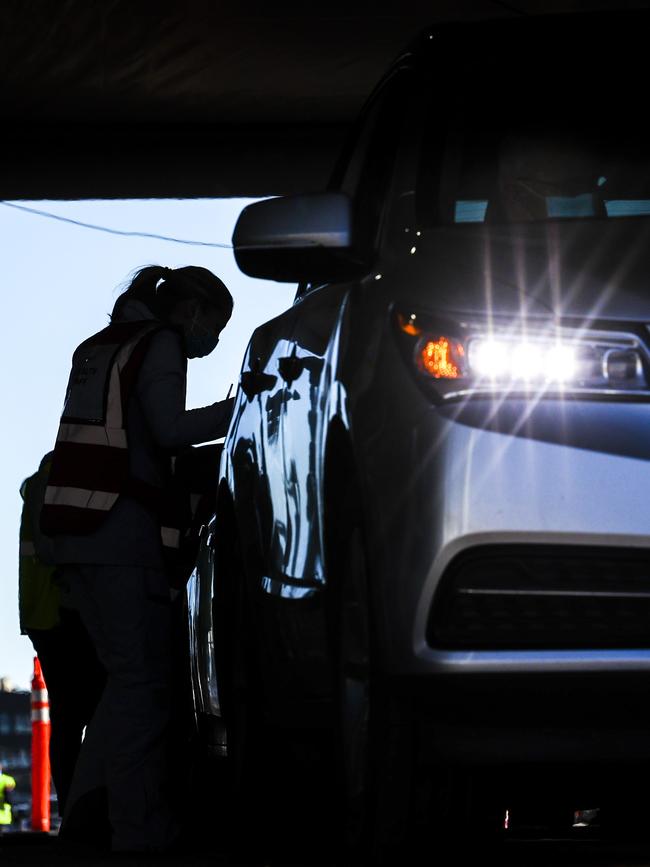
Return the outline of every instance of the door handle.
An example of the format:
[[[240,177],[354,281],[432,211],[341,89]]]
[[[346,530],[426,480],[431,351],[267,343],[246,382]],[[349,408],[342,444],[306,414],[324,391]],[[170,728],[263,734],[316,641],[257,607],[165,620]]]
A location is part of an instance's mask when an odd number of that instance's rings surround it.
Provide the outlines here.
[[[255,396],[274,387],[277,381],[277,377],[267,373],[250,370],[246,371],[241,374],[241,387],[247,398],[250,400]]]
[[[300,377],[305,367],[305,362],[294,353],[290,356],[284,357],[278,359],[278,368],[281,378],[289,385]]]

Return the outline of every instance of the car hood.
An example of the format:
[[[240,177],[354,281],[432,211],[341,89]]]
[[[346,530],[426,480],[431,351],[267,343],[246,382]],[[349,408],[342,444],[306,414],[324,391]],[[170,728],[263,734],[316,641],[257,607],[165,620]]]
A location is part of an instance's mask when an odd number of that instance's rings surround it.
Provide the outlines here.
[[[496,315],[522,315],[589,320],[621,320],[650,321],[650,219],[609,222],[603,221],[519,225],[510,227],[486,226],[449,226],[428,230],[416,236],[411,232],[403,237],[400,259],[400,294],[408,287],[408,301],[441,311],[483,315],[490,310]]]

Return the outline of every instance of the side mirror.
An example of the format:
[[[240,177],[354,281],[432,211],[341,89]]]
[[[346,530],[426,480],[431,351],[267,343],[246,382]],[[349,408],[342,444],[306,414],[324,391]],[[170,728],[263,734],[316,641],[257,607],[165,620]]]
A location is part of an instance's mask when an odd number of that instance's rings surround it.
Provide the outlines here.
[[[285,282],[323,282],[350,277],[359,272],[361,264],[354,256],[352,240],[352,204],[348,196],[342,193],[317,193],[270,199],[247,206],[240,215],[233,234],[233,244],[236,261],[241,271],[250,276]]]

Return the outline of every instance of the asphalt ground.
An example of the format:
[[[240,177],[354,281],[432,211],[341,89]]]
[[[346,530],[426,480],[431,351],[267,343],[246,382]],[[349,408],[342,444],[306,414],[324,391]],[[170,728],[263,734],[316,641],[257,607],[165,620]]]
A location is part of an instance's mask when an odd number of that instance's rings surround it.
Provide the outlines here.
[[[135,865],[159,864],[220,867],[361,867],[336,858],[331,849],[324,855],[324,841],[296,834],[297,809],[303,789],[295,788],[298,800],[279,813],[271,811],[282,823],[271,840],[265,832],[265,801],[257,801],[249,816],[242,817],[225,782],[223,760],[213,760],[204,756],[181,789],[185,794],[184,839],[176,851],[162,854],[116,854],[96,849],[97,835],[93,834],[93,846],[69,846],[54,833],[48,834],[16,831],[0,834],[0,867],[14,867],[84,865],[95,867],[112,864]],[[586,827],[570,826],[570,821],[558,822],[557,814],[539,809],[513,810],[510,815],[510,829],[488,843],[483,833],[476,833],[480,843],[473,843],[471,821],[456,838],[443,842],[428,834],[426,821],[418,843],[393,862],[400,867],[453,867],[457,865],[495,864],[507,867],[650,867],[650,824],[642,806],[645,801],[624,787],[618,790],[622,804],[629,804],[616,838],[602,837],[598,814]],[[520,816],[515,825],[511,816]]]
[[[55,835],[24,833],[8,833],[0,837],[0,864],[4,867],[28,867],[32,865],[58,867],[85,865],[89,867],[117,864],[127,867],[152,864],[200,867],[300,867],[325,867],[314,852],[305,851],[303,855],[288,861],[261,858],[254,861],[240,859],[237,852],[226,852],[219,845],[219,826],[216,822],[212,830],[215,840],[211,843],[204,841],[199,845],[190,845],[178,852],[162,854],[124,854],[98,853],[88,850],[71,851],[65,848]],[[422,852],[417,860],[420,867],[452,867],[463,864],[493,864],[505,867],[603,867],[650,867],[650,842],[632,845],[605,843],[596,839],[512,839],[472,853],[462,846],[442,852],[437,849],[433,840],[429,853]],[[329,867],[340,867],[340,862],[333,861]]]

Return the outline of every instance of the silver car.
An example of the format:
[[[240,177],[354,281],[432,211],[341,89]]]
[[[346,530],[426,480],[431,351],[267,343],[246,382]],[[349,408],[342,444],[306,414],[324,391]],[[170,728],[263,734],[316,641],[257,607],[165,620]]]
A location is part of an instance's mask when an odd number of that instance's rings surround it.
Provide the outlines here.
[[[442,27],[426,32],[394,63],[365,106],[325,192],[263,201],[245,208],[234,232],[235,254],[245,274],[298,284],[294,306],[253,333],[243,364],[235,410],[221,461],[217,514],[204,530],[201,561],[189,585],[196,711],[231,760],[240,792],[255,793],[260,815],[280,811],[287,830],[320,823],[329,836],[381,859],[415,819],[437,834],[491,817],[494,829],[504,828],[524,782],[531,784],[521,801],[565,810],[599,807],[613,829],[621,816],[613,786],[650,757],[647,701],[650,661],[650,155],[639,82],[644,80],[646,13],[525,18]]]

